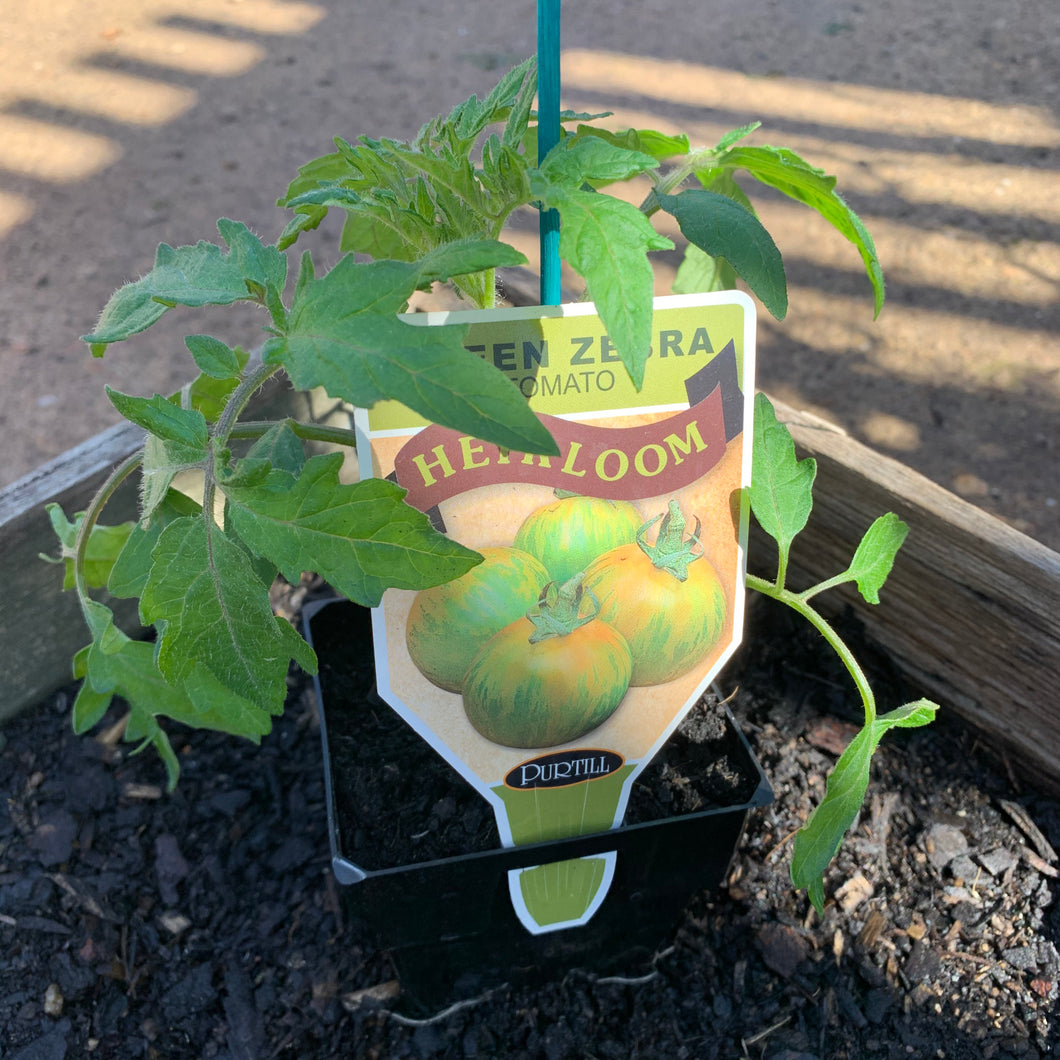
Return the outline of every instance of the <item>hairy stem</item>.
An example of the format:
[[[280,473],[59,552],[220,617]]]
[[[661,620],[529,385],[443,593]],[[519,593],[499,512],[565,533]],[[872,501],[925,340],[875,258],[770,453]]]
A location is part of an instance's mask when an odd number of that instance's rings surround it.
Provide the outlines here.
[[[300,439],[340,445],[356,449],[357,445],[356,433],[349,429],[321,424],[307,423],[291,419],[283,421]],[[228,436],[230,440],[250,440],[259,438],[276,425],[276,421],[248,421],[234,425]]]
[[[850,650],[826,619],[807,602],[807,594],[796,594],[760,577],[748,574],[745,580],[747,587],[789,606],[813,625],[837,654],[852,678],[861,696],[864,710],[865,724],[869,726],[876,718],[876,707],[874,695],[866,675]]]
[[[660,178],[638,208],[649,217],[660,209],[657,195],[662,194],[669,194],[716,156],[713,148],[702,148],[687,155],[685,161]]]
[[[88,620],[85,604],[90,600],[84,568],[87,546],[91,533],[103,510],[117,489],[142,462],[144,454],[141,448],[127,458],[113,470],[95,494],[84,514],[75,539],[73,562],[76,593]]]
[[[212,433],[217,448],[222,448],[226,445],[239,416],[243,411],[253,395],[269,378],[280,370],[280,366],[260,363],[252,366],[248,365],[242,380],[229,397]]]

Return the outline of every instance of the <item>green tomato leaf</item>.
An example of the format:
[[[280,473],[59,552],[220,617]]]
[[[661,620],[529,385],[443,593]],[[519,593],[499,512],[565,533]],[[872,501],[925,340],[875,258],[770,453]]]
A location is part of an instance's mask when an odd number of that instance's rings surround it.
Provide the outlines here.
[[[844,835],[853,822],[862,805],[869,781],[871,758],[886,732],[895,727],[918,727],[931,723],[938,708],[936,704],[923,699],[905,705],[878,717],[859,732],[840,756],[827,783],[825,796],[808,821],[796,835],[791,870],[791,878],[796,889],[806,889],[818,914],[823,913],[823,874],[838,850]]]
[[[266,462],[269,466],[295,475],[299,474],[306,461],[304,445],[287,421],[280,421],[272,425],[261,437],[256,440],[246,455],[245,460]]]
[[[688,154],[690,147],[689,139],[686,134],[670,135],[654,130],[646,129],[628,129],[618,132],[587,125],[579,125],[575,134],[580,137],[587,136],[598,137],[615,146],[623,149],[648,155],[660,161],[668,158]]]
[[[260,485],[229,487],[223,484],[229,503],[230,518],[237,533],[254,551],[270,559],[289,582],[296,583],[303,571],[312,570],[326,578],[337,590],[364,606],[376,606],[387,587],[418,589],[434,586],[463,574],[479,561],[480,556],[434,530],[424,514],[404,503],[405,491],[392,483],[375,478],[348,485],[339,482],[338,473],[344,459],[337,453],[311,457],[297,478],[275,470]]]
[[[730,290],[735,288],[736,273],[724,258],[717,258],[707,254],[694,244],[689,242],[672,284],[673,293],[684,294]]]
[[[662,209],[676,217],[683,235],[692,243],[711,256],[724,258],[746,282],[774,317],[781,320],[786,314],[788,305],[785,273],[781,255],[771,237],[755,215],[727,196],[701,188],[690,188],[675,196],[661,194],[656,196]]]
[[[463,347],[467,329],[461,326],[429,327],[407,323],[396,316],[414,290],[457,270],[472,271],[525,259],[510,248],[491,241],[445,245],[417,263],[384,261],[361,264],[348,256],[318,280],[305,267],[292,303],[287,341],[265,349],[265,362],[283,364],[298,389],[321,386],[332,396],[366,408],[383,399],[396,399],[432,421],[521,452],[557,453],[554,442],[516,387],[501,374]]]
[[[752,482],[750,489],[750,501],[753,514],[764,530],[778,542],[782,566],[786,566],[791,543],[806,524],[813,505],[812,490],[817,464],[812,458],[797,460],[794,442],[788,429],[777,421],[774,409],[766,396],[760,393],[755,397]]]
[[[755,131],[761,126],[761,122],[755,121],[735,129],[724,135],[714,148],[714,152],[719,154],[729,149],[737,142]]]
[[[84,616],[95,644],[105,654],[112,654],[121,650],[130,640],[115,624],[113,611],[101,601],[82,599],[81,604]]]
[[[202,373],[215,379],[225,380],[238,375],[242,369],[240,359],[235,351],[220,340],[208,335],[190,335],[185,338],[185,343],[197,366]]]
[[[72,722],[74,734],[81,735],[87,732],[97,724],[105,715],[113,698],[113,692],[102,693],[96,692],[88,682],[84,681],[79,689],[74,701],[72,709]]]
[[[650,250],[672,249],[673,242],[657,234],[642,212],[630,204],[605,194],[567,188],[532,177],[534,195],[547,207],[558,209],[561,218],[559,246],[560,255],[586,280],[588,291],[618,353],[637,389],[642,385],[646,361],[650,353],[653,307],[654,273],[647,255]]]
[[[156,716],[164,716],[192,728],[205,728],[247,738],[256,743],[271,729],[271,715],[236,695],[199,668],[195,668],[186,686],[175,685],[165,678],[156,664],[154,646],[148,642],[126,641],[118,652],[105,653],[94,643],[77,655],[79,673],[85,679],[75,701],[73,721],[75,732],[83,733],[99,722],[115,694],[128,702],[130,713],[125,732],[125,740],[155,746],[166,765],[169,790],[175,786],[179,772],[169,742],[156,721]]]
[[[425,288],[435,282],[441,282],[457,276],[498,268],[525,265],[527,260],[523,254],[506,244],[493,240],[458,240],[434,248],[414,263],[414,275],[417,288]]]
[[[315,656],[290,625],[272,614],[266,585],[260,580],[251,561],[240,545],[228,538],[213,521],[200,518],[181,518],[165,526],[153,551],[153,563],[139,606],[144,623],[159,623],[158,668],[171,684],[184,687],[207,703],[210,689],[222,689],[237,702],[247,701],[257,709],[274,714],[282,711],[289,660],[293,657],[307,672],[315,669]]]
[[[889,575],[897,553],[908,533],[908,526],[893,513],[888,513],[875,520],[863,537],[857,548],[847,573],[849,578],[856,581],[859,591],[865,600],[871,604],[879,604],[879,591]]]
[[[149,434],[145,440],[141,470],[140,510],[142,520],[149,518],[168,495],[174,478],[181,472],[206,468],[208,457],[204,450],[176,442],[170,442]]]
[[[402,261],[414,261],[419,251],[419,240],[415,239],[421,226],[415,215],[405,214],[401,217],[402,223],[397,223],[391,210],[379,205],[365,203],[357,208],[348,210],[340,240],[340,249],[345,252],[363,253],[375,259],[389,258]]]
[[[93,355],[100,356],[107,344],[123,340],[148,328],[171,308],[180,305],[195,307],[230,304],[242,299],[259,298],[269,286],[282,291],[286,269],[286,260],[276,247],[266,247],[242,224],[222,219],[217,226],[232,248],[226,253],[217,245],[201,241],[195,245],[174,248],[162,243],[158,248],[154,268],[147,275],[118,289],[105,306],[95,330],[82,338],[93,347]]]
[[[112,567],[133,531],[136,523],[129,522],[113,526],[93,525],[85,550],[84,569],[86,584],[89,588],[102,588],[106,586]],[[49,562],[61,562],[64,567],[63,590],[69,590],[75,586],[74,559],[76,540],[85,513],[76,513],[73,523],[68,520],[59,504],[51,503],[45,506],[53,529],[60,541],[61,553],[58,559],[43,554],[41,558]]]
[[[122,416],[161,439],[174,442],[199,451],[205,457],[209,440],[206,420],[202,413],[193,409],[184,409],[157,393],[151,399],[127,395],[106,386],[107,396]]]
[[[163,530],[166,526],[180,518],[200,515],[201,507],[197,502],[176,490],[170,489],[154,507],[149,517],[134,526],[111,568],[106,586],[111,595],[117,598],[132,598],[141,596],[152,565],[152,552]]]
[[[857,248],[874,292],[875,316],[881,311],[885,297],[884,276],[872,238],[860,219],[835,190],[836,178],[812,166],[790,149],[767,146],[732,147],[711,165],[731,169],[743,168],[759,181],[812,208]]]
[[[286,284],[287,266],[286,256],[275,246],[266,245],[242,223],[223,218],[218,221],[217,226],[222,238],[230,248],[228,256],[247,283],[264,291],[270,289],[278,292],[283,290]]]
[[[658,160],[648,154],[622,147],[595,135],[564,137],[551,149],[540,165],[539,176],[550,183],[562,184],[576,190],[584,183],[607,183],[626,180],[659,165]]]
[[[233,374],[224,378],[215,377],[203,371],[177,395],[171,396],[170,400],[175,404],[201,412],[208,422],[215,422],[221,415],[229,398],[240,382],[241,374],[249,359],[248,351],[236,346],[232,351],[235,361],[236,368]]]

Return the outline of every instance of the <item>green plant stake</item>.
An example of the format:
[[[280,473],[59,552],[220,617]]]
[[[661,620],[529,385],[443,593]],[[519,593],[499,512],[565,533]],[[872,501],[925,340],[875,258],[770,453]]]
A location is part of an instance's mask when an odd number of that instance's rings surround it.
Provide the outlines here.
[[[538,26],[538,166],[542,163],[552,149],[559,143],[561,135],[560,104],[560,81],[561,0],[538,0],[537,12]],[[558,305],[561,300],[559,234],[560,218],[556,209],[543,209],[540,213],[541,304],[546,305]]]

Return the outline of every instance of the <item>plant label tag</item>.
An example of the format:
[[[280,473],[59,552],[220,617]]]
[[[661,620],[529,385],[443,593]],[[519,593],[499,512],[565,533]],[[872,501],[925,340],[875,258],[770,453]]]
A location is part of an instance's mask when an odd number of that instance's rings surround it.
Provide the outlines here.
[[[483,555],[483,562],[454,582],[422,592],[388,589],[373,616],[378,689],[382,697],[492,804],[505,846],[610,830],[621,823],[632,782],[699,698],[741,640],[748,508],[743,490],[750,482],[755,310],[741,292],[661,297],[654,304],[652,346],[640,392],[634,387],[591,304],[411,315],[404,320],[425,326],[463,325],[466,349],[494,364],[519,388],[555,438],[560,454],[546,457],[509,451],[427,422],[392,400],[355,413],[361,474],[393,478],[444,533]],[[614,852],[513,871],[509,881],[513,904],[523,924],[535,934],[587,922],[605,897],[617,857]]]

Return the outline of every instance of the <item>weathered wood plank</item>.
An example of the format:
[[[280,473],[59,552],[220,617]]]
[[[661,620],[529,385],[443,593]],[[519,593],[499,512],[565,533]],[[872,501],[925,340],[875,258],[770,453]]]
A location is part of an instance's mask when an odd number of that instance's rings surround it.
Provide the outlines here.
[[[818,463],[815,509],[807,528],[795,543],[790,584],[797,588],[844,570],[862,533],[878,515],[892,510],[911,527],[877,608],[863,602],[852,586],[816,599],[823,608],[831,595],[834,607],[851,604],[874,640],[886,649],[915,686],[963,716],[1008,749],[1013,764],[1035,778],[1060,784],[1060,555],[940,487],[899,462],[877,453],[820,419],[774,402],[779,419],[790,427],[801,456],[813,456]],[[752,542],[752,565],[768,571],[775,549],[762,536]]]
[[[43,506],[58,502],[69,515],[84,509],[114,466],[137,450],[142,443],[143,432],[130,424],[119,424],[44,465],[0,492],[0,582],[5,588],[5,605],[0,611],[0,719],[11,716],[72,679],[71,658],[89,639],[75,594],[62,592],[62,567],[43,563],[39,553],[57,554],[58,544]],[[113,499],[107,521],[119,522],[136,517],[136,483],[127,481]],[[120,625],[131,632],[139,627],[135,601],[107,601],[114,608]]]

